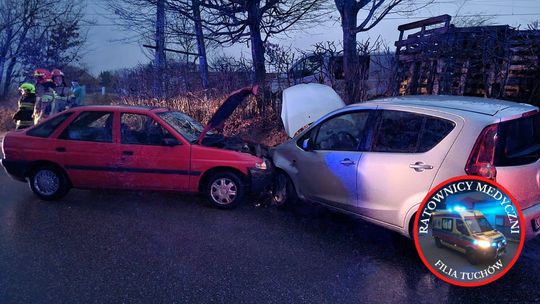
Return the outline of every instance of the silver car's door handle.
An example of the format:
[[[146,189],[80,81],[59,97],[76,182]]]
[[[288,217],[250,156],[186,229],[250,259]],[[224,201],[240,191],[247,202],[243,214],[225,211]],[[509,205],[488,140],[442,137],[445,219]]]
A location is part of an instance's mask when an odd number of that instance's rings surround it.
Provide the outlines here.
[[[422,162],[415,162],[414,164],[410,164],[409,167],[409,168],[413,169],[417,172],[422,172],[425,170],[429,170],[433,169],[433,166],[431,165],[425,164]]]
[[[339,162],[343,165],[348,166],[353,165],[356,163],[348,158],[347,158]]]

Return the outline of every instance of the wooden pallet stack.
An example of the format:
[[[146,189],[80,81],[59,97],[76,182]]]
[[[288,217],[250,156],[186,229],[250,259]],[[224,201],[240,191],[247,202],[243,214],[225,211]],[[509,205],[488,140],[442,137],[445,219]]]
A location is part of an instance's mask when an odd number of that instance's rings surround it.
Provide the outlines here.
[[[508,99],[536,104],[540,104],[540,30],[517,30],[506,25],[502,26],[456,27],[450,23],[451,18],[448,14],[399,26],[400,38],[395,44],[397,60],[396,73],[399,95],[432,94],[479,96]],[[407,31],[415,32],[404,37]]]

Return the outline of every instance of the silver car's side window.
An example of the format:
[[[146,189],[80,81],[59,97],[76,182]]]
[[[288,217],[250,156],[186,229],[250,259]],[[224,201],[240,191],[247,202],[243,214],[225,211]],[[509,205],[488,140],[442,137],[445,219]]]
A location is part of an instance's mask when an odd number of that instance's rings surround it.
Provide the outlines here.
[[[318,127],[318,131],[314,139],[313,146],[313,150],[327,150],[350,151],[357,151],[364,135],[368,119],[371,111],[361,111],[349,113],[334,117],[322,123]]]
[[[455,126],[454,122],[444,119],[416,113],[390,110],[383,110],[380,116],[376,133],[372,146],[371,151],[376,152],[409,153],[422,153],[430,150],[446,137],[452,131]]]

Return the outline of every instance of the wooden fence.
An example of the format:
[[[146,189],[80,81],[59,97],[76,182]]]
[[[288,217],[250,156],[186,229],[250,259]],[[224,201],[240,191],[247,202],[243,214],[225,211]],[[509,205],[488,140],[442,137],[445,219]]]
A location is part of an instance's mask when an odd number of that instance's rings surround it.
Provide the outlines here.
[[[397,61],[396,75],[399,95],[434,94],[480,96],[514,100],[540,105],[540,30],[518,30],[507,25],[497,26],[457,27],[451,24],[449,14],[436,17],[399,26],[400,38],[395,42]],[[415,31],[406,35],[407,31]]]

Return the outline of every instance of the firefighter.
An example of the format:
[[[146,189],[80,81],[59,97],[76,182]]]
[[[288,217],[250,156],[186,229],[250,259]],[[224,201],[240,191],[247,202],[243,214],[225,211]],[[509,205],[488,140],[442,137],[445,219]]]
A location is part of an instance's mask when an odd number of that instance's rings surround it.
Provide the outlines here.
[[[54,96],[51,109],[51,115],[65,110],[67,106],[70,93],[70,88],[68,88],[65,81],[64,74],[60,69],[55,69],[51,71],[51,76],[55,86],[54,90],[56,94]]]
[[[55,85],[53,80],[52,79],[52,74],[48,70],[43,68],[39,68],[39,69],[34,70],[33,75],[35,79],[36,95],[39,99],[42,95],[49,92],[51,88],[54,89]]]
[[[85,91],[85,87],[80,85],[78,81],[79,80],[73,80],[72,83],[71,91],[70,106],[72,107],[76,107],[84,105]]]
[[[33,125],[33,118],[32,118],[36,101],[36,90],[34,85],[29,83],[23,83],[19,88],[20,94],[21,92],[21,97],[18,102],[18,108],[17,112],[13,115],[13,119],[16,123],[16,128],[21,129],[29,127]]]
[[[55,94],[54,90],[55,86],[54,82],[52,79],[52,74],[46,69],[41,68],[35,70],[33,74],[36,80],[36,102],[34,114],[34,123],[37,124],[41,120],[47,118],[51,113],[52,105],[54,98]]]

